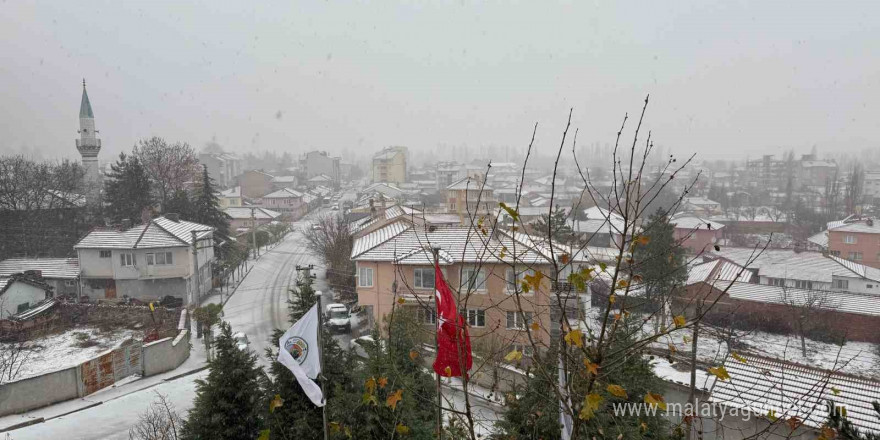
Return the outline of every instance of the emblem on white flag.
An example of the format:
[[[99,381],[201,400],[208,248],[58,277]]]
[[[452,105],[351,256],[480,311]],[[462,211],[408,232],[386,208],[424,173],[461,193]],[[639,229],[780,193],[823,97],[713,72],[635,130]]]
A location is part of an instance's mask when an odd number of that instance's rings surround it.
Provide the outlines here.
[[[278,361],[287,367],[294,375],[305,393],[316,406],[323,406],[325,402],[320,386],[314,381],[321,372],[320,361],[318,354],[319,309],[317,303],[279,339],[279,350]]]

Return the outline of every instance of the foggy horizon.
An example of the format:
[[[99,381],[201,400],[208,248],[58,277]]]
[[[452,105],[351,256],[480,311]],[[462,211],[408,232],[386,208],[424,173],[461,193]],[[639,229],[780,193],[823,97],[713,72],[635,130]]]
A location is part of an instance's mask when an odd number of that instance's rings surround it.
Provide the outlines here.
[[[449,145],[478,149],[491,145],[523,154],[536,121],[539,125],[535,148],[543,155],[556,148],[570,107],[581,145],[611,144],[626,112],[633,129],[646,94],[651,96],[644,129],[652,130],[657,145],[683,156],[698,152],[698,160],[741,159],[791,150],[807,154],[815,145],[820,156],[858,152],[879,145],[874,119],[879,105],[868,97],[880,94],[880,76],[874,55],[880,51],[880,29],[870,20],[880,12],[880,5],[862,2],[829,12],[818,1],[754,5],[693,2],[673,8],[643,2],[637,15],[624,5],[567,5],[563,7],[483,5],[466,6],[296,5],[248,6],[233,2],[155,6],[133,10],[117,3],[40,3],[14,6],[7,1],[0,32],[11,53],[0,73],[4,97],[5,142],[0,153],[27,153],[49,158],[79,158],[74,142],[84,77],[103,144],[100,160],[106,163],[150,135],[188,143],[198,150],[213,139],[228,151],[241,154],[274,151],[297,155],[316,148],[347,157],[365,157],[388,145],[405,145],[418,156]]]

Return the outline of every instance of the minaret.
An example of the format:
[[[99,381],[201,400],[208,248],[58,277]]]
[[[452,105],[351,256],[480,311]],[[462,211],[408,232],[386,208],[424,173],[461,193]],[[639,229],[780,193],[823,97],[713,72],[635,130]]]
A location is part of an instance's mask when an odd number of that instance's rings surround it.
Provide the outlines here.
[[[101,192],[102,182],[101,175],[99,169],[98,155],[101,148],[101,140],[97,138],[97,131],[95,128],[94,116],[86,90],[86,84],[83,78],[83,91],[79,116],[80,130],[79,128],[80,139],[76,140],[76,146],[82,157],[82,163],[85,170],[86,197],[89,202],[99,201]]]

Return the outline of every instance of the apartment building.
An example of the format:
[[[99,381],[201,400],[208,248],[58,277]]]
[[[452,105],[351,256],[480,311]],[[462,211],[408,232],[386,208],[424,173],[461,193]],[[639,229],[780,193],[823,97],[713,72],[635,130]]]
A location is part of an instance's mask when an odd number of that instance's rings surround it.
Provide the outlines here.
[[[401,146],[387,147],[374,155],[372,161],[372,183],[390,183],[399,184],[407,182],[407,168],[408,148]]]
[[[827,232],[827,247],[830,254],[875,268],[880,268],[880,224],[877,219],[852,217],[841,221],[829,224]]]
[[[448,283],[457,297],[458,305],[467,320],[474,346],[505,347],[505,353],[514,347],[529,354],[526,327],[536,323],[538,330],[531,333],[542,347],[550,342],[551,316],[558,312],[554,307],[556,294],[548,278],[543,278],[537,290],[522,293],[521,285],[526,275],[540,271],[548,275],[552,270],[549,250],[536,244],[523,234],[500,231],[488,236],[464,226],[435,226],[424,228],[400,220],[356,238],[351,259],[356,262],[358,303],[366,309],[371,325],[379,323],[397,307],[409,307],[431,333],[435,324],[433,247],[438,248],[439,264]],[[566,304],[577,310],[578,298],[565,291]],[[520,291],[521,309],[517,304],[517,287]]]
[[[230,186],[234,183],[235,179],[241,172],[241,159],[234,154],[226,153],[200,153],[198,159],[200,163],[206,166],[210,177],[220,186],[225,188]]]
[[[300,158],[300,169],[303,171],[304,177],[307,180],[322,174],[328,176],[331,180],[333,185],[338,185],[340,180],[341,173],[340,168],[340,157],[332,157],[325,151],[319,151],[315,150],[307,153]]]
[[[198,304],[200,298],[211,289],[213,255],[213,227],[181,220],[176,215],[166,214],[147,223],[124,230],[93,230],[75,245],[81,273],[82,293],[93,299],[111,299],[127,297],[145,301],[157,300],[169,295],[183,299],[188,304]],[[198,252],[193,256],[194,246]]]
[[[448,213],[457,214],[465,222],[476,214],[479,215],[487,215],[494,211],[497,206],[492,187],[483,183],[481,179],[474,177],[467,177],[457,181],[446,187],[446,209]]]

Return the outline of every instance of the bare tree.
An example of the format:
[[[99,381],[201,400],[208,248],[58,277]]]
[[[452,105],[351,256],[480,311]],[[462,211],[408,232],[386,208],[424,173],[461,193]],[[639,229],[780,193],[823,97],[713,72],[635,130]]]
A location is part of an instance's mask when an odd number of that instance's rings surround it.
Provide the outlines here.
[[[178,142],[171,144],[159,137],[154,137],[147,139],[141,139],[131,152],[143,165],[153,184],[156,193],[156,197],[164,209],[166,203],[175,192],[185,190],[187,183],[194,180],[199,170],[196,156],[192,147],[185,143]]]
[[[179,438],[178,431],[182,425],[183,420],[174,407],[168,400],[166,396],[154,390],[156,397],[147,410],[139,415],[139,422],[129,430],[129,440],[176,440]]]
[[[90,224],[89,210],[84,194],[84,170],[78,163],[66,161],[60,162],[37,162],[22,156],[0,156],[0,225],[0,259],[12,256],[62,256],[70,253],[73,245]]]
[[[864,194],[864,170],[861,163],[856,162],[853,166],[846,180],[845,194],[846,212],[848,215],[857,213],[860,210]]]
[[[328,280],[332,289],[346,299],[356,299],[355,284],[355,265],[350,259],[354,241],[354,237],[344,216],[340,215],[325,215],[310,227],[305,228],[302,232],[306,238],[308,249],[321,258],[326,266]]]
[[[793,323],[800,339],[802,356],[807,357],[807,352],[806,341],[807,335],[821,324],[821,312],[829,309],[833,309],[835,305],[829,296],[829,292],[817,290],[793,289],[783,285],[781,295],[780,302],[786,305],[791,314]]]

